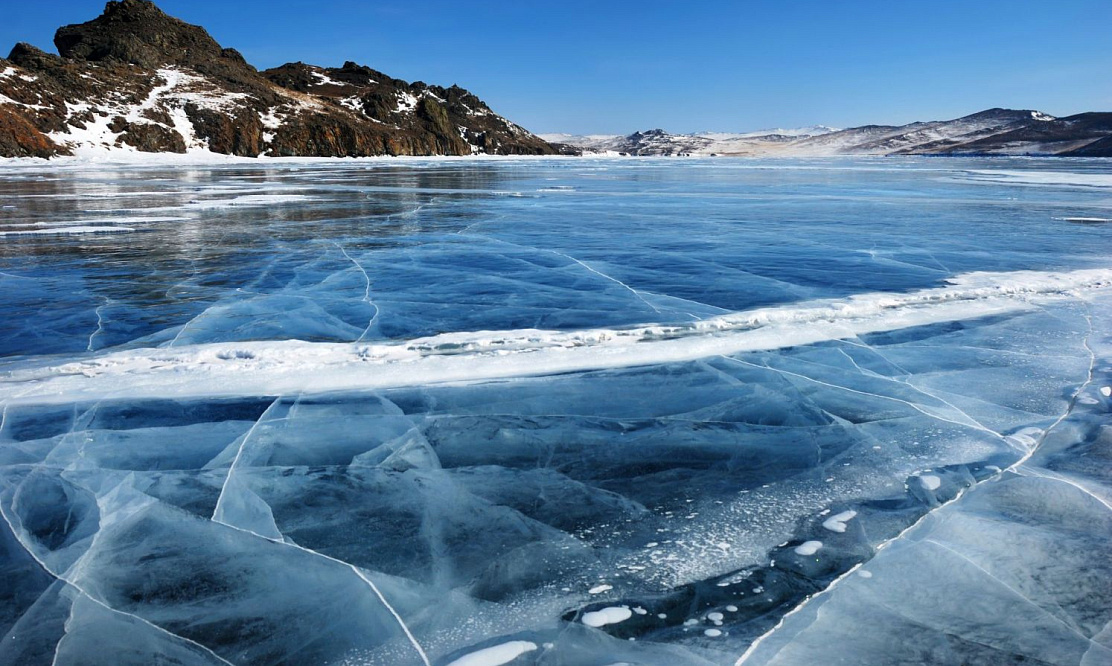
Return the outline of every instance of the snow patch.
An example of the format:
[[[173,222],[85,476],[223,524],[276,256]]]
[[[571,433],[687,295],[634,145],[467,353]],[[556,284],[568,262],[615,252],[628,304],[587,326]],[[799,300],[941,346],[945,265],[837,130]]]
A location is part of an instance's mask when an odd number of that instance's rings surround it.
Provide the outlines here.
[[[317,81],[316,85],[320,86],[321,85],[346,86],[347,84],[333,79],[321,71],[314,70],[310,73]]]
[[[622,606],[618,607],[610,607],[595,611],[585,613],[582,618],[582,623],[588,626],[596,628],[625,621],[632,617],[632,610],[627,606]]]
[[[1112,223],[1112,219],[1108,218],[1092,217],[1055,217],[1054,220],[1078,223],[1096,224],[1107,223]]]
[[[483,649],[470,653],[450,662],[447,666],[501,666],[510,662],[522,655],[531,652],[535,651],[539,648],[535,643],[527,641],[512,641]]]
[[[805,542],[794,549],[796,553],[802,556],[810,556],[815,554],[821,549],[823,545],[821,541],[810,540]]]
[[[289,203],[307,200],[309,197],[305,195],[244,195],[229,199],[222,199],[190,202],[181,207],[191,209],[201,209],[205,210],[236,207],[261,206],[283,203]]]
[[[827,519],[823,522],[823,527],[830,531],[838,533],[844,533],[847,528],[846,523],[857,515],[856,511],[849,510],[832,516]]]
[[[416,107],[418,101],[416,97],[407,92],[398,92],[397,97],[398,101],[395,109],[395,113],[408,113],[413,111]]]
[[[73,227],[58,227],[19,231],[0,231],[0,237],[5,236],[29,236],[52,235],[77,235],[88,234],[121,233],[131,232],[135,230],[127,227],[105,226],[75,226]]]
[[[921,475],[919,479],[921,486],[925,489],[932,492],[940,488],[941,484],[941,479],[935,475]]]

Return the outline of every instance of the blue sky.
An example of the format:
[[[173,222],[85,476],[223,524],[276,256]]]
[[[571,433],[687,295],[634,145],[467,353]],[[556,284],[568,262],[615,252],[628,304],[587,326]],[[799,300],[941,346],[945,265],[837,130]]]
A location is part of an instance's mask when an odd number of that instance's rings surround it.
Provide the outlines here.
[[[235,1],[162,0],[159,4],[167,13],[206,27],[220,43],[238,49],[260,69],[295,60],[334,66],[351,59],[404,79],[447,85],[457,83],[478,94],[500,113],[536,132],[621,133],[656,127],[678,132],[707,130],[737,131],[822,124],[841,126],[949,118],[996,106],[1037,109],[1056,115],[1112,109],[1112,1],[1106,0],[1021,1],[751,2],[718,0],[658,1],[407,0],[357,1],[239,0]],[[53,51],[52,34],[59,25],[93,19],[104,7],[100,0],[51,0],[47,2],[8,4],[0,30],[0,52],[23,40]]]

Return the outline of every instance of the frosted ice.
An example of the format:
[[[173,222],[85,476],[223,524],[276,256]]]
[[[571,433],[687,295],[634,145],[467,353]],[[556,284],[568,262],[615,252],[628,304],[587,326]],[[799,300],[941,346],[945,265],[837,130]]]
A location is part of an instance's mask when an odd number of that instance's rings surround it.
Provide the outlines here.
[[[921,159],[800,161],[532,159],[202,161],[190,154],[158,162],[0,161],[0,283],[0,664],[79,664],[91,654],[113,663],[563,664],[906,663],[1105,663],[1112,645],[1107,476],[1112,318],[1112,226],[1068,221],[1107,217],[1108,167],[1094,161]],[[167,71],[153,93],[164,102],[191,93],[190,83]]]

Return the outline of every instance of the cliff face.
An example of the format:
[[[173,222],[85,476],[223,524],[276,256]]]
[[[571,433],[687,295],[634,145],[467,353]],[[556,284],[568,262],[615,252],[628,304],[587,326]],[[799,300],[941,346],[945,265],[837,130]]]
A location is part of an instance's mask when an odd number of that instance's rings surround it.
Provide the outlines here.
[[[473,94],[456,86],[446,88],[402,81],[350,61],[340,68],[323,68],[296,62],[263,72],[256,71],[236,50],[221,47],[204,29],[168,16],[147,0],[109,1],[102,16],[86,23],[61,27],[54,38],[60,57],[18,43],[7,59],[0,59],[0,155],[49,157],[84,148],[129,148],[147,152],[184,152],[197,149],[242,156],[324,156],[518,154],[553,154],[556,148],[496,114]]]

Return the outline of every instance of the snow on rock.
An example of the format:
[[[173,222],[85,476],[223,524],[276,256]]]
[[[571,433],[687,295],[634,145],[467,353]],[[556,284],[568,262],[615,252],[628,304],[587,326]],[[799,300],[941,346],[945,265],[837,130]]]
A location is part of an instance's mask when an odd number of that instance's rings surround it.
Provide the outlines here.
[[[314,70],[310,73],[317,81],[316,85],[322,85],[345,86],[346,84],[331,78],[326,74],[318,70]]]
[[[395,113],[408,113],[414,111],[418,101],[415,96],[407,92],[397,92],[397,105],[395,109]]]

